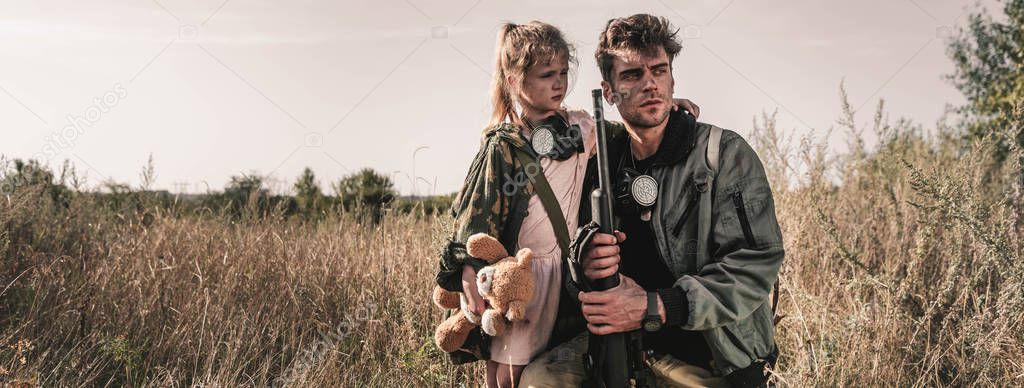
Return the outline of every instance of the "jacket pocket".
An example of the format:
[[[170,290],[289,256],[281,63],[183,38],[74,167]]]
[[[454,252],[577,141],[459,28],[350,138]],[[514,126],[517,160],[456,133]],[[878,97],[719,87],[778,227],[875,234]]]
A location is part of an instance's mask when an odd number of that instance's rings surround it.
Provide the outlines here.
[[[760,358],[767,357],[774,347],[774,331],[773,314],[771,311],[770,303],[766,303],[753,312],[750,324],[751,324],[753,337],[753,350],[756,356]]]
[[[716,363],[715,369],[722,373],[726,374],[749,365],[757,357],[753,354],[751,340],[752,335],[750,326],[744,320],[731,322],[721,326],[703,331],[704,337],[707,342]]]
[[[744,202],[742,192],[741,190],[737,190],[732,195],[732,201],[745,239],[749,247],[755,247],[756,245],[747,212]]]
[[[678,237],[686,221],[699,202],[700,195],[697,195],[696,191],[691,185],[688,191],[689,195],[689,199],[683,212],[679,219],[676,222],[672,229],[672,234],[676,237]]]

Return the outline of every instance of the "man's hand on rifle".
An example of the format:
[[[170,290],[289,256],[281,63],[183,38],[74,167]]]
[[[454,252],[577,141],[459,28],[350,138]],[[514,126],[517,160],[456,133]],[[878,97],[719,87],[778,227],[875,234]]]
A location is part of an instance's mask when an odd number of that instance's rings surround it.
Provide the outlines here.
[[[626,235],[619,231],[615,231],[615,235],[600,233],[595,234],[583,255],[584,275],[591,280],[600,279],[615,275],[620,276],[619,285],[606,291],[581,292],[578,297],[582,304],[582,311],[588,323],[589,332],[599,335],[631,331],[639,328],[646,313],[647,299],[647,292],[628,276],[617,275],[621,259],[619,243],[625,241]],[[664,322],[665,314],[663,304],[659,298],[659,311]]]
[[[591,281],[610,277],[618,273],[618,267],[620,260],[619,254],[620,248],[617,244],[625,241],[626,237],[624,233],[619,231],[615,231],[615,235],[600,233],[596,233],[585,249],[582,259],[582,263],[584,270],[584,275]]]
[[[588,330],[592,333],[598,335],[604,335],[635,330],[639,329],[646,313],[647,301],[647,292],[628,276],[620,275],[620,285],[605,291],[581,292],[578,297],[582,304],[582,311],[588,323]],[[665,319],[664,306],[659,296],[658,302],[659,310],[663,323]]]

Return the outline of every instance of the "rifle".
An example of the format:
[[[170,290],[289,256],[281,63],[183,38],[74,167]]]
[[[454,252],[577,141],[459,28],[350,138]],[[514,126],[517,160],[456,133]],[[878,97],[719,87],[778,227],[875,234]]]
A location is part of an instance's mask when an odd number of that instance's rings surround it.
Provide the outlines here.
[[[628,357],[629,352],[626,332],[600,336],[591,334],[586,361],[596,383],[601,386],[610,388],[627,387],[632,373]],[[604,119],[603,102],[603,94],[601,89],[594,89],[592,93],[594,104],[594,119],[596,127],[597,145],[597,159],[599,187],[593,190],[590,197],[592,212],[592,219],[598,222],[600,233],[613,234],[616,228],[613,210],[612,183],[610,177],[610,166],[608,158],[607,133]],[[615,288],[619,283],[619,273],[605,278],[591,281],[591,289],[599,291]]]

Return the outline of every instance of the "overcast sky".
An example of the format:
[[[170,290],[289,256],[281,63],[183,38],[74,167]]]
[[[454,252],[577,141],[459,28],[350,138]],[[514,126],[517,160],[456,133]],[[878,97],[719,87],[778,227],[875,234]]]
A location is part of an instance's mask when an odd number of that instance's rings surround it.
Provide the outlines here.
[[[863,108],[859,120],[868,121],[879,98],[884,98],[891,117],[906,117],[931,126],[948,103],[960,104],[964,99],[942,76],[953,72],[945,47],[951,29],[964,25],[971,2],[949,0],[841,1],[801,0],[774,2],[746,0],[571,1],[565,2],[473,0],[284,1],[227,0],[205,1],[4,1],[0,4],[0,153],[8,158],[42,157],[53,167],[68,158],[95,183],[107,179],[138,185],[140,169],[152,153],[157,170],[156,188],[192,192],[221,189],[231,176],[243,173],[271,174],[285,190],[306,165],[313,168],[325,189],[333,180],[367,166],[392,176],[403,195],[454,192],[461,184],[489,113],[488,91],[496,31],[500,22],[542,20],[561,28],[578,48],[579,72],[567,105],[590,109],[589,90],[598,86],[599,75],[593,58],[596,36],[609,18],[645,12],[667,17],[680,29],[684,49],[675,62],[676,94],[696,101],[702,108],[701,120],[749,135],[754,115],[778,109],[780,127],[790,133],[823,135],[839,116],[838,86],[844,80],[853,107]],[[837,136],[830,141],[838,147],[846,142]]]

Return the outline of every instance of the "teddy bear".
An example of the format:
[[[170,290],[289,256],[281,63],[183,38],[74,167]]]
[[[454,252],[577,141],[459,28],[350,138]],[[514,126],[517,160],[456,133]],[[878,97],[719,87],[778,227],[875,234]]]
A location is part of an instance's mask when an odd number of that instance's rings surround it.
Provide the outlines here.
[[[478,272],[476,282],[481,295],[490,305],[480,317],[469,309],[465,295],[435,286],[432,297],[435,304],[444,309],[459,309],[461,313],[456,313],[440,324],[435,332],[435,343],[443,351],[452,352],[460,348],[465,342],[470,332],[479,325],[489,335],[494,336],[501,335],[509,323],[524,320],[526,307],[533,295],[534,282],[531,267],[533,252],[528,248],[520,249],[514,257],[509,255],[502,244],[495,238],[483,233],[477,233],[468,239],[466,245],[467,253],[471,256],[485,261],[489,264]]]

